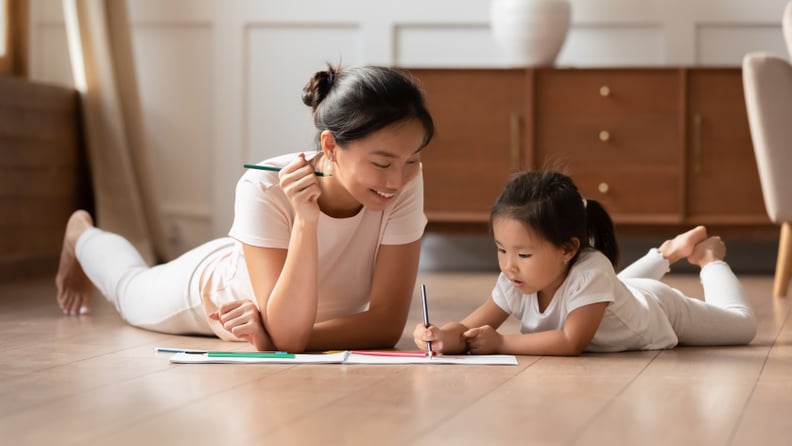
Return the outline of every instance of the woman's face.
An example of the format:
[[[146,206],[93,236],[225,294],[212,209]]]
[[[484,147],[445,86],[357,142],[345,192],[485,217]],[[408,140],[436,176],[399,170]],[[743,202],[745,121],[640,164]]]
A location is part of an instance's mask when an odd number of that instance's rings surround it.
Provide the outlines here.
[[[322,135],[322,146],[326,157],[334,159],[332,176],[325,178],[320,204],[321,209],[331,215],[335,213],[356,212],[362,206],[375,211],[382,210],[399,195],[405,185],[420,173],[420,153],[426,132],[419,120],[411,119],[392,124],[365,137],[348,143],[342,147],[336,144],[331,132],[325,131]]]

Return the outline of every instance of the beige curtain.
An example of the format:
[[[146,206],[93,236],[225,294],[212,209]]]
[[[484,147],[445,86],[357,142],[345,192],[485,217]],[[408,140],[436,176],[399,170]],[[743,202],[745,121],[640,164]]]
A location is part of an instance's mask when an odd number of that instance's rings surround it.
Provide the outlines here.
[[[124,236],[138,249],[146,260],[152,263],[172,258],[167,245],[162,228],[161,215],[156,202],[143,140],[139,99],[135,75],[128,17],[125,0],[62,0],[71,62],[76,87],[82,95],[84,126],[94,190],[97,226]]]

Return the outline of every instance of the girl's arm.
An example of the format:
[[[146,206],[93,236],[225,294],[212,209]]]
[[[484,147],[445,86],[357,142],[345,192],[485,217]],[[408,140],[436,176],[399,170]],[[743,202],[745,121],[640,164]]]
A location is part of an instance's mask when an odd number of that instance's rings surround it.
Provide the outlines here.
[[[567,316],[562,329],[523,334],[501,335],[484,327],[472,329],[465,333],[473,353],[500,353],[524,355],[548,355],[571,356],[579,355],[591,341],[599,326],[609,302],[600,302],[583,306],[576,309]]]
[[[367,311],[315,324],[306,348],[310,350],[388,348],[394,346],[402,335],[409,311],[410,305],[414,292],[419,260],[421,239],[405,245],[380,245],[373,274],[370,305]],[[360,280],[364,278],[350,278],[350,280]]]
[[[422,350],[426,350],[426,342],[431,341],[436,352],[450,354],[464,353],[468,351],[467,338],[463,335],[472,327],[487,326],[497,328],[508,318],[509,314],[496,305],[491,298],[460,322],[450,322],[439,328],[432,326],[426,329],[421,323],[416,327],[413,334],[417,347]]]

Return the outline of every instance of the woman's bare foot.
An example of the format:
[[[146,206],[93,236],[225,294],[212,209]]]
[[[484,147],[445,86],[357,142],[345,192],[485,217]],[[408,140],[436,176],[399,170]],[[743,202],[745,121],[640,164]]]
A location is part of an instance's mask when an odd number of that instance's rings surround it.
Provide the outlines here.
[[[681,259],[690,256],[697,245],[707,239],[707,234],[705,226],[698,226],[688,231],[678,235],[673,239],[665,241],[658,249],[663,256],[668,261],[670,265]]]
[[[57,303],[65,315],[78,315],[90,313],[90,308],[93,291],[93,285],[85,274],[76,258],[75,251],[76,241],[83,232],[93,226],[93,221],[90,215],[86,211],[78,210],[73,213],[67,222],[59,265],[55,280],[57,291]]]
[[[723,260],[726,254],[726,246],[719,236],[713,236],[697,244],[691,254],[687,258],[690,263],[702,267],[714,261]]]

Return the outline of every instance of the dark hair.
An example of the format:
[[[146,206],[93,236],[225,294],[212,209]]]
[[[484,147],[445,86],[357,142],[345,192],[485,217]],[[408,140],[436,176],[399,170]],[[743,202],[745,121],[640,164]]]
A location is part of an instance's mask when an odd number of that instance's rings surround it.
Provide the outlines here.
[[[516,219],[557,247],[569,247],[573,238],[580,240],[580,248],[570,264],[574,262],[583,248],[591,247],[600,251],[616,266],[618,262],[619,252],[612,221],[606,210],[596,201],[591,199],[584,200],[570,177],[558,172],[546,171],[544,172],[521,172],[514,175],[501,193],[492,209],[491,222],[500,217],[507,217]]]
[[[434,133],[434,123],[426,107],[423,94],[416,84],[405,74],[387,67],[367,66],[346,69],[328,64],[328,69],[314,74],[303,90],[302,99],[304,103],[312,108],[315,126],[319,131],[330,130],[337,142],[341,145],[364,137],[393,123],[411,118],[419,119],[426,131],[422,147],[428,144]]]

